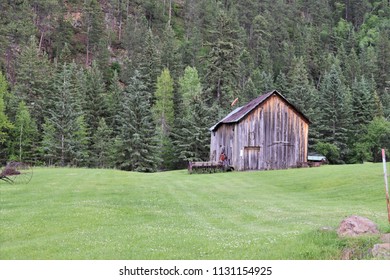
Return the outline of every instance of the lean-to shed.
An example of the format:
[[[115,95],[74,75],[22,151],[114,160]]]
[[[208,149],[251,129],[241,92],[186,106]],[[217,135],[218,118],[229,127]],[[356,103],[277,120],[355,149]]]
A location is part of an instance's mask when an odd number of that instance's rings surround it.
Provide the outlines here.
[[[210,161],[218,161],[222,152],[227,156],[229,164],[236,170],[258,170],[283,169],[298,166],[307,160],[308,130],[310,121],[285,98],[278,91],[274,90],[256,98],[245,105],[234,110],[212,127],[210,129],[211,133],[210,156]]]

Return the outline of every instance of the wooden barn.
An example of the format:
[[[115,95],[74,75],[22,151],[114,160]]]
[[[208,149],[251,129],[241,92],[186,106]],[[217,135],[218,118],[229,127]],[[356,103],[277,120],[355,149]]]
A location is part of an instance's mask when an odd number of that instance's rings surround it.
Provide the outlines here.
[[[234,167],[235,170],[259,170],[282,169],[299,166],[307,161],[308,131],[310,121],[285,98],[278,91],[274,90],[258,97],[247,104],[234,110],[211,128],[210,161],[214,162],[220,160],[222,152],[227,159],[227,163]]]

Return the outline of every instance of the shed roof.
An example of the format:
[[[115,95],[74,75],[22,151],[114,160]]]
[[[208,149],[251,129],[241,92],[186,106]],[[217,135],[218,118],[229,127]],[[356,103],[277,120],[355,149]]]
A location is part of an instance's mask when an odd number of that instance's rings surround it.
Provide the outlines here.
[[[293,105],[280,93],[276,90],[273,90],[258,97],[254,99],[245,105],[237,108],[231,112],[225,117],[213,126],[210,128],[210,132],[215,130],[222,124],[234,123],[238,122],[242,119],[258,106],[264,102],[270,97],[274,95],[277,95],[290,105],[291,107],[309,123],[310,123],[309,119]]]
[[[322,161],[326,160],[325,161],[327,160],[325,156],[321,155],[308,155],[308,161]]]

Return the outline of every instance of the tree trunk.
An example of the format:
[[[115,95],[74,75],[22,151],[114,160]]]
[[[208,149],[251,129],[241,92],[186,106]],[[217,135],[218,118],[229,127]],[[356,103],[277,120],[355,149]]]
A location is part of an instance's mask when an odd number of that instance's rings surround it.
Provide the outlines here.
[[[65,164],[65,145],[64,143],[65,139],[63,133],[61,136],[61,166],[64,166]]]
[[[118,10],[118,17],[119,25],[118,30],[119,28],[118,33],[118,40],[121,41],[122,25],[122,20],[123,22],[122,15],[122,0],[119,0],[118,7],[119,5]]]
[[[22,145],[23,129],[23,124],[22,122],[20,130],[19,145],[19,160],[21,163],[22,159]]]
[[[169,25],[171,25],[171,21],[172,11],[172,0],[169,0],[169,12],[168,17],[169,15],[168,24]]]
[[[86,44],[87,42],[86,49],[86,60],[85,65],[88,66],[89,64],[89,39],[90,27],[88,24],[87,31],[87,40]]]
[[[217,85],[217,98],[218,102],[220,102],[221,92],[221,80],[219,77]]]
[[[41,34],[40,38],[39,45],[38,49],[41,51],[43,39],[44,37],[44,33],[46,32],[42,31]]]

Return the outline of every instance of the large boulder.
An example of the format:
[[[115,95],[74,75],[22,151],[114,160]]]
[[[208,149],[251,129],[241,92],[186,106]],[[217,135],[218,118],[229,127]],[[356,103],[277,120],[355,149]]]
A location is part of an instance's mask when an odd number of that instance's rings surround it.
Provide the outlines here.
[[[353,237],[365,234],[379,234],[379,232],[378,228],[376,224],[370,220],[364,217],[356,216],[350,216],[342,221],[337,231],[338,235],[341,237]]]
[[[380,244],[375,244],[372,250],[372,256],[378,259],[383,259],[390,260],[390,243],[384,243]]]

